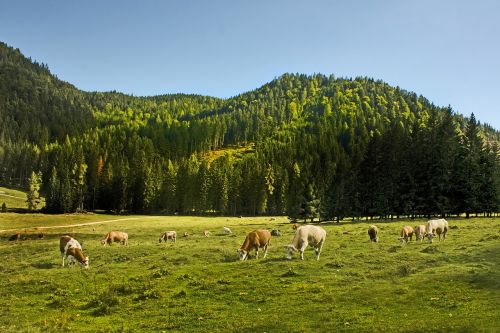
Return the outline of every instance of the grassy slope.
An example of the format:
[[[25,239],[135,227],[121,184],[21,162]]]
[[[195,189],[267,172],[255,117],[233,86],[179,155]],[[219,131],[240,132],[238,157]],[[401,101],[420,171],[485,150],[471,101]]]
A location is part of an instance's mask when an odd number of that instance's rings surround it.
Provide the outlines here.
[[[0,187],[0,207],[5,202],[8,209],[17,208],[27,208],[26,197],[26,193],[25,193],[21,191]]]
[[[498,304],[500,300],[500,219],[478,219],[450,221],[450,225],[459,227],[450,231],[448,241],[439,244],[413,243],[402,247],[397,240],[399,230],[407,221],[379,224],[381,243],[368,243],[367,223],[326,225],[328,236],[320,261],[313,260],[313,251],[307,249],[304,260],[285,261],[283,247],[292,237],[293,231],[284,217],[272,222],[269,218],[242,218],[154,217],[93,226],[55,230],[43,239],[16,243],[8,242],[5,235],[0,235],[0,281],[3,287],[0,292],[0,332],[65,330],[114,332],[125,331],[283,332],[329,332],[341,330],[364,331],[500,331]],[[268,258],[236,262],[236,250],[242,243],[247,232],[256,228],[280,228],[285,236],[273,238]],[[61,268],[57,241],[63,232],[71,232],[79,239],[90,258],[91,270],[85,271],[75,268]],[[101,247],[99,241],[104,233],[113,229],[126,230],[130,236],[130,246]],[[18,222],[26,227],[32,217],[34,226],[51,216],[3,214],[0,220],[0,230]],[[187,239],[180,237],[176,243],[157,244],[158,235],[165,230],[177,230],[180,236],[185,230],[192,235]],[[57,216],[58,222],[70,224],[81,221],[82,216]],[[235,234],[227,237],[219,233],[224,225],[230,226]],[[116,217],[89,215],[85,220],[108,220]],[[212,231],[212,237],[205,238],[200,234],[205,228]]]

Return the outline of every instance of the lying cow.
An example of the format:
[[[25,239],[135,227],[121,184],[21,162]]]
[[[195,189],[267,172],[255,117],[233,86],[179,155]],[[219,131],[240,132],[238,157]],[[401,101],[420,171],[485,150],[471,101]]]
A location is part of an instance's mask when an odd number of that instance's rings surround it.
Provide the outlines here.
[[[244,260],[247,259],[249,252],[254,248],[256,252],[256,257],[258,260],[259,252],[259,248],[264,248],[264,258],[266,257],[271,238],[271,233],[267,230],[256,230],[247,234],[246,238],[243,244],[239,250],[237,250],[238,255],[240,260]]]
[[[413,228],[410,226],[404,226],[400,233],[400,235],[399,239],[401,243],[407,243],[412,240],[412,239],[414,232]]]
[[[378,242],[378,229],[375,225],[371,225],[368,229],[368,233],[371,242]]]
[[[277,229],[271,231],[271,235],[274,236],[278,237],[282,235],[280,231],[281,230],[275,230]]]
[[[315,250],[317,256],[317,260],[319,260],[321,250],[325,240],[326,236],[326,231],[322,228],[317,226],[311,225],[305,225],[297,228],[296,233],[291,243],[284,248],[287,250],[287,259],[292,259],[293,253],[295,251],[299,251],[301,260],[303,260],[303,254],[308,245],[311,245]]]
[[[416,239],[416,241],[422,241],[426,233],[426,226],[424,225],[417,225],[419,226],[415,226],[414,231]]]
[[[159,239],[159,243],[163,242],[161,241],[166,242],[170,239],[171,240],[175,243],[176,243],[176,239],[177,235],[176,231],[167,231],[163,233],[162,233]]]
[[[425,230],[426,234],[425,235],[428,239],[430,244],[431,242],[432,244],[434,236],[438,235],[439,239],[439,241],[443,240],[444,241],[446,237],[446,234],[449,228],[448,222],[444,219],[437,219],[435,220],[429,220],[426,225]]]
[[[70,236],[66,235],[61,237],[60,242],[60,250],[62,258],[62,265],[64,268],[64,262],[66,257],[68,260],[68,265],[78,262],[80,266],[86,269],[89,268],[89,257],[84,255],[82,248],[79,242],[75,239]]]
[[[123,245],[128,245],[128,234],[124,232],[118,231],[110,231],[112,232],[108,232],[103,240],[101,240],[101,244],[104,245],[109,244],[107,245],[111,246],[113,242],[117,242]]]

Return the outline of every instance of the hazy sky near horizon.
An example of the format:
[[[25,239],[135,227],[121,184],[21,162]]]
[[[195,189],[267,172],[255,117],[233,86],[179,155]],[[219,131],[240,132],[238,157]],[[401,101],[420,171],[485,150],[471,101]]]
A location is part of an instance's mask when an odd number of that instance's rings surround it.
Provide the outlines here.
[[[395,0],[307,0],[259,0],[245,1],[223,0],[204,1],[200,0],[166,1],[89,0],[85,1],[50,0],[44,1],[0,0],[0,40],[21,50],[23,54],[48,65],[53,74],[85,91],[106,91],[113,90],[136,95],[153,95],[169,93],[191,93],[223,97],[228,97],[252,90],[286,72],[311,74],[318,73],[340,77],[368,76],[425,96],[437,105],[444,106],[451,105],[454,110],[468,116],[473,111],[479,120],[500,129],[500,112],[497,100],[500,87],[500,1],[422,0],[401,1]]]

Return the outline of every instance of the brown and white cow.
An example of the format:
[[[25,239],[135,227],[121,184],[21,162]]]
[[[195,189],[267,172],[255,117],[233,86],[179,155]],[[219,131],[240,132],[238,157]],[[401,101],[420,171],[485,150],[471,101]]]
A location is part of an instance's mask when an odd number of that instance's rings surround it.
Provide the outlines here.
[[[68,258],[68,265],[78,262],[80,266],[86,269],[89,268],[89,257],[84,255],[82,248],[79,242],[75,239],[67,235],[63,235],[60,240],[60,250],[62,258],[62,266],[64,267],[65,258]]]
[[[113,242],[117,242],[124,245],[128,246],[128,234],[124,232],[118,231],[112,231],[107,233],[105,237],[101,242],[102,246],[107,244],[111,246]]]
[[[378,242],[378,229],[375,225],[371,225],[368,230],[368,234],[371,242]]]
[[[170,239],[171,240],[175,243],[176,243],[177,234],[176,231],[167,231],[163,233],[162,233],[159,239],[159,243],[163,242],[161,241],[166,242]]]
[[[256,257],[258,260],[259,252],[259,248],[264,248],[264,258],[266,257],[271,238],[271,233],[267,230],[255,230],[249,233],[248,233],[243,244],[240,249],[237,250],[238,255],[240,260],[244,260],[247,259],[249,252],[254,248],[256,252]]]

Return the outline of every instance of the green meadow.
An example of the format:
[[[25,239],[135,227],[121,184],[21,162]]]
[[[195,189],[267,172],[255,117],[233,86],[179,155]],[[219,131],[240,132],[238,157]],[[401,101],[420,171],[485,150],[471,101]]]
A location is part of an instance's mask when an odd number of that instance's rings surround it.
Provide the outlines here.
[[[399,244],[399,230],[405,225],[425,224],[423,220],[369,221],[321,224],[327,231],[327,238],[319,261],[315,261],[313,249],[307,248],[304,262],[296,254],[292,260],[285,260],[284,246],[293,238],[294,231],[285,217],[212,218],[175,216],[56,215],[0,213],[0,332],[7,332],[338,332],[416,332],[427,331],[450,332],[500,332],[500,220],[484,218],[449,220],[450,228],[446,242]],[[243,242],[247,232],[259,228],[280,229],[283,237],[273,237],[267,258],[238,261],[236,251]],[[60,236],[68,233],[79,240],[90,259],[90,268],[62,267],[58,246]],[[115,245],[103,247],[99,242],[107,231],[120,230],[129,233],[129,246]],[[160,232],[176,229],[178,236],[177,242],[158,243]],[[370,223],[379,226],[380,243],[370,243],[367,232]],[[23,241],[7,241],[16,230],[22,231]],[[222,234],[223,225],[231,228],[233,235]],[[82,226],[70,226],[99,221],[107,222]],[[46,230],[42,226],[62,226],[66,227]],[[211,231],[210,237],[203,237],[203,230]]]
[[[0,208],[3,203],[7,204],[6,205],[7,209],[17,209],[21,208],[26,209],[27,205],[26,199],[27,201],[26,193],[21,191],[16,190],[3,187],[0,187]]]

